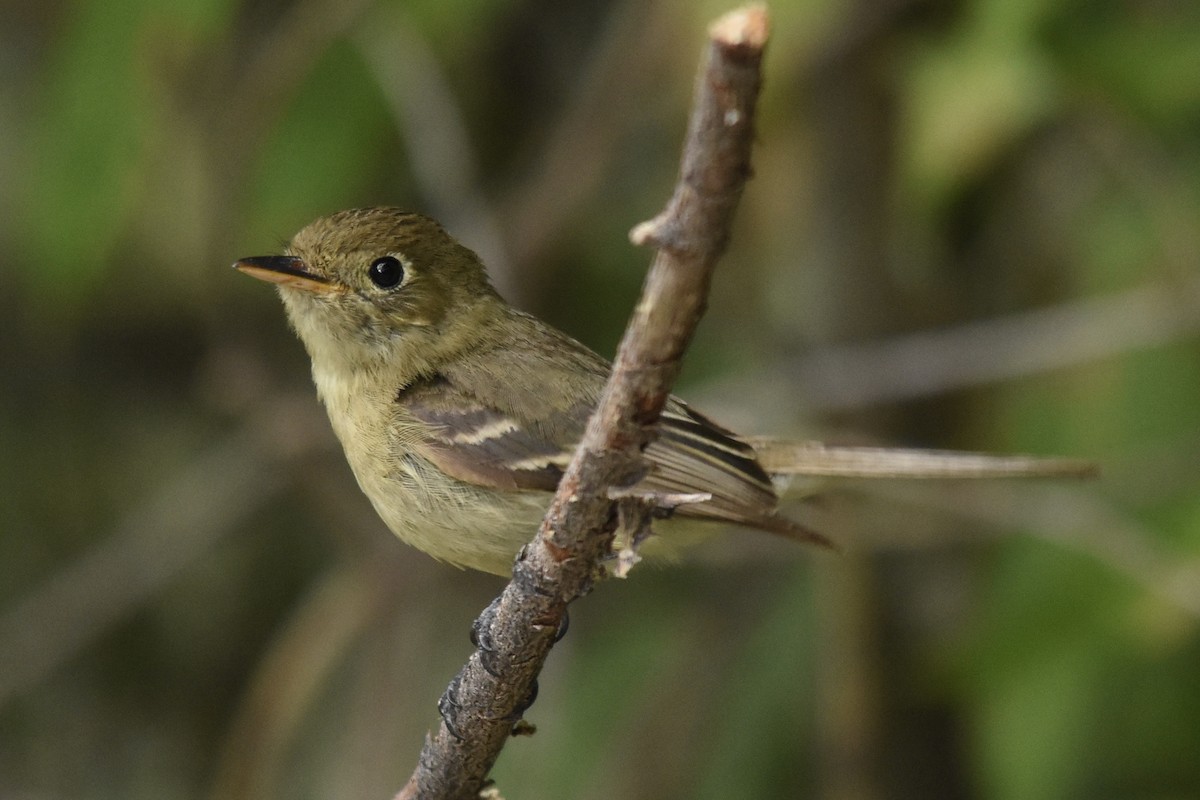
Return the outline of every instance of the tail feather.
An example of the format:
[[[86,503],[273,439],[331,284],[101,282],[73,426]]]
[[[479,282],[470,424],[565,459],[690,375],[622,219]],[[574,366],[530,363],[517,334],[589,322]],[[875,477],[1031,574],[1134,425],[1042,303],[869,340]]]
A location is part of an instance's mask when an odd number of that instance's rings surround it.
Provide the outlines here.
[[[760,463],[767,472],[776,475],[796,475],[816,477],[940,479],[1052,478],[1083,478],[1098,475],[1098,467],[1092,462],[1078,459],[1041,457],[1025,455],[994,455],[958,451],[832,446],[816,442],[799,442],[773,439],[768,437],[743,437],[744,441],[753,447]]]
[[[752,518],[747,518],[737,521],[741,524],[798,541],[819,546],[826,549],[841,552],[841,548],[827,537],[789,518],[773,514]]]

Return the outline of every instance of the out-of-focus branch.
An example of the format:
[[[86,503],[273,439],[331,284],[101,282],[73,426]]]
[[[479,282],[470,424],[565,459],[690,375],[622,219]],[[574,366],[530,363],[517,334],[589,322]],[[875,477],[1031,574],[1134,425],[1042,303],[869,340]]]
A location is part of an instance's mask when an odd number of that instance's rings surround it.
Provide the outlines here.
[[[520,307],[538,296],[543,277],[535,268],[566,223],[610,170],[617,143],[638,125],[646,109],[636,101],[658,77],[657,61],[665,51],[660,45],[670,12],[638,0],[624,0],[613,7],[567,98],[518,181],[490,201],[483,187],[461,105],[430,46],[398,10],[375,8],[371,22],[355,36],[383,91],[424,202],[444,224],[481,255],[499,292]]]
[[[381,88],[408,157],[408,162],[433,217],[440,219],[447,228],[459,232],[462,240],[480,254],[497,289],[506,297],[519,300],[522,283],[514,271],[502,231],[502,224],[484,192],[475,148],[471,144],[463,111],[445,74],[426,40],[408,23],[402,9],[380,8],[377,13],[386,15],[386,24],[364,25],[355,37]]]
[[[1118,506],[1096,492],[1061,486],[1022,486],[1019,499],[1005,486],[979,484],[959,486],[953,493],[918,493],[913,486],[898,483],[878,488],[877,493],[898,502],[940,510],[997,529],[1018,527],[1046,540],[1087,555],[1133,581],[1145,591],[1170,603],[1192,616],[1200,619],[1200,559],[1190,559],[1171,553],[1156,540],[1155,534]]]
[[[805,387],[807,401],[817,408],[842,410],[910,399],[1067,368],[1194,336],[1200,329],[1199,313],[1200,281],[1192,279],[1149,284],[1114,294],[944,329],[921,332],[863,344],[832,345],[796,360],[787,370],[796,383]]]
[[[255,437],[242,432],[208,450],[185,468],[172,476],[124,519],[113,534],[0,613],[0,704],[31,686],[97,638],[160,589],[261,504],[268,501],[283,482],[271,466]]]
[[[321,577],[295,611],[259,665],[236,716],[217,765],[216,777],[209,795],[214,800],[239,800],[279,796],[278,784],[287,749],[309,707],[335,667],[385,603],[389,581],[378,561],[368,564],[364,558],[356,562],[338,565]]]
[[[170,475],[122,518],[113,533],[20,598],[0,610],[0,706],[39,681],[136,610],[271,499],[286,485],[286,477],[277,467],[282,454],[290,460],[321,445],[305,432],[320,429],[305,422],[316,409],[311,401],[276,394],[261,406],[246,426],[201,452],[196,458]]]
[[[597,577],[600,560],[610,550],[617,517],[609,490],[634,483],[644,471],[641,452],[668,397],[682,358],[704,308],[714,265],[727,245],[733,214],[748,175],[753,116],[761,80],[760,66],[768,30],[766,8],[754,6],[725,15],[710,27],[710,44],[696,87],[680,178],[668,207],[653,220],[637,226],[630,236],[636,244],[650,244],[658,249],[639,302],[617,354],[610,381],[536,537],[517,557],[512,581],[475,624],[478,649],[451,683],[440,704],[443,722],[424,747],[417,768],[397,798],[474,798],[535,691],[537,676],[565,618],[568,603],[589,591]]]
[[[189,100],[185,81],[177,88],[178,118],[188,129],[179,136],[191,136],[194,130],[202,137],[205,168],[204,200],[197,222],[205,253],[197,259],[197,266],[225,263],[247,224],[253,168],[269,136],[304,81],[334,41],[350,29],[368,7],[371,0],[296,0],[286,6],[269,30],[228,38],[224,50],[206,55],[204,64],[195,67],[198,74],[209,73],[200,98]],[[219,303],[200,304],[200,309],[208,314],[209,340],[228,343],[230,327]],[[178,159],[174,138],[169,140],[164,158]],[[219,272],[205,267],[202,273],[214,281]]]
[[[737,405],[754,407],[753,398],[747,400],[748,390],[764,398],[799,397],[807,410],[827,412],[857,410],[1023,378],[1076,367],[1195,337],[1200,331],[1200,279],[1184,278],[1172,281],[1159,280],[1119,292],[949,327],[862,341],[824,345],[763,372],[737,374],[692,391],[708,409],[730,405],[723,418],[736,418]]]
[[[514,261],[526,270],[540,259],[609,173],[620,145],[646,118],[645,96],[662,79],[663,41],[679,31],[673,29],[675,10],[668,4],[645,3],[641,0],[627,0],[615,4],[564,105],[518,181],[505,189],[496,205],[504,216],[506,230],[516,232],[509,237]],[[523,281],[540,280],[542,276],[523,274]]]

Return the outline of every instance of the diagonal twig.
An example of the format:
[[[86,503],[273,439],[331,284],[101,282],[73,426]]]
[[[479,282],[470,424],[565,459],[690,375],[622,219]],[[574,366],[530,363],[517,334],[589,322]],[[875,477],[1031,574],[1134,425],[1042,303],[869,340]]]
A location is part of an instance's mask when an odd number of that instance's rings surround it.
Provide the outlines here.
[[[754,111],[761,80],[760,66],[768,30],[766,8],[754,5],[725,15],[711,26],[709,47],[697,81],[679,180],[667,208],[654,219],[634,228],[631,240],[658,248],[643,290],[616,357],[611,378],[537,535],[517,557],[512,581],[475,623],[476,651],[451,683],[439,705],[443,719],[436,734],[427,739],[416,769],[397,798],[475,798],[508,737],[536,692],[536,678],[564,620],[568,604],[592,588],[601,558],[610,551],[617,519],[609,488],[629,486],[643,474],[641,451],[648,442],[706,302],[712,271],[728,240],[733,213],[749,174]]]

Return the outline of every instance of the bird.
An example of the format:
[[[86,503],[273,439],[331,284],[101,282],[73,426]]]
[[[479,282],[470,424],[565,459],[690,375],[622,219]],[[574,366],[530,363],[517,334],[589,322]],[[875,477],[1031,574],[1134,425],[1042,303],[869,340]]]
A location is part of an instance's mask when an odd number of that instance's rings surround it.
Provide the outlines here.
[[[428,216],[390,206],[344,210],[315,220],[297,233],[281,254],[240,259],[234,269],[276,285],[290,324],[311,358],[313,382],[357,482],[385,524],[398,538],[441,561],[502,576],[511,574],[513,557],[532,537],[598,403],[610,371],[610,362],[567,334],[506,302],[493,287],[481,259]],[[649,469],[634,488],[649,497],[695,495],[655,526],[648,548],[670,552],[687,537],[678,522],[690,521],[732,524],[830,548],[831,540],[781,513],[778,485],[792,475],[1008,476],[1085,474],[1091,466],[1077,460],[878,448],[847,448],[761,436],[739,436],[672,395],[643,454]]]

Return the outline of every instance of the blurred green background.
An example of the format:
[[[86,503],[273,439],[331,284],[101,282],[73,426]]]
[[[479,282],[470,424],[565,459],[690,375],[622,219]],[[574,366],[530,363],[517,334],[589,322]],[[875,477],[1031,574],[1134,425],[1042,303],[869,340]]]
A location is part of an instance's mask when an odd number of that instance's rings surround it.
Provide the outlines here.
[[[552,654],[531,719],[539,734],[510,743],[494,773],[507,797],[1182,798],[1200,795],[1200,7],[1192,0],[782,0],[775,4],[752,180],[679,391],[700,408],[737,429],[844,441],[1077,455],[1100,461],[1105,475],[1093,483],[841,484],[794,512],[845,544],[842,557],[739,532],[712,540],[679,567],[638,569],[575,606],[571,633]],[[235,258],[271,252],[313,217],[346,207],[387,202],[427,211],[487,258],[505,295],[611,355],[650,257],[627,244],[627,229],[659,211],[670,193],[705,24],[729,6],[713,2],[221,0],[7,0],[0,8],[0,366],[0,798],[390,798],[411,771],[441,690],[470,651],[468,627],[502,582],[440,565],[393,540],[358,492],[309,385],[307,361],[271,290],[228,269]]]

